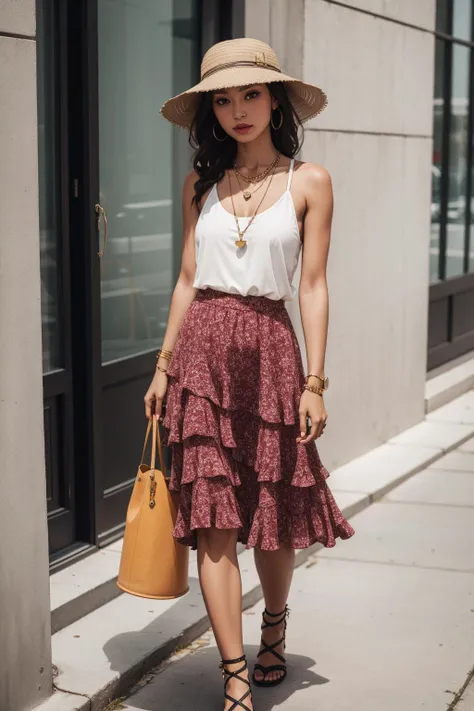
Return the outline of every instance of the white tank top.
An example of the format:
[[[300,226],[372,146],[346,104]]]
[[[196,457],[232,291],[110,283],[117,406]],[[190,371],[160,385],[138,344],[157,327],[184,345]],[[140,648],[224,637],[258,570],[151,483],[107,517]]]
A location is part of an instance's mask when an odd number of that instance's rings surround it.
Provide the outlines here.
[[[234,244],[238,237],[234,216],[225,209],[219,200],[216,183],[212,188],[203,206],[195,228],[195,242],[196,272],[193,286],[200,289],[210,288],[228,293],[266,297],[276,300],[291,300],[297,294],[292,282],[302,244],[294,205],[290,190],[294,164],[294,157],[290,163],[286,190],[272,206],[258,213],[244,236],[248,243],[241,249]],[[239,217],[240,229],[245,228],[251,217]]]

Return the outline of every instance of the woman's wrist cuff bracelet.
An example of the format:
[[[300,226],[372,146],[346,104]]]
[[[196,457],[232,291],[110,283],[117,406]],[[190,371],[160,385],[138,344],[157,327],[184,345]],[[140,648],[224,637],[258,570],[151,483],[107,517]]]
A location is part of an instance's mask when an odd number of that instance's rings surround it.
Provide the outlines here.
[[[320,395],[322,396],[324,393],[324,388],[323,388],[316,386],[312,386],[308,384],[304,384],[304,389]]]
[[[156,356],[158,360],[161,357],[166,358],[164,359],[170,360],[172,355],[172,351],[160,348],[158,351],[157,356]]]
[[[314,374],[308,374],[305,379],[305,383],[308,383],[309,378],[313,377],[318,379],[322,384],[321,387],[325,390],[327,390],[329,385],[329,379],[330,378],[326,377],[323,378],[318,375]]]

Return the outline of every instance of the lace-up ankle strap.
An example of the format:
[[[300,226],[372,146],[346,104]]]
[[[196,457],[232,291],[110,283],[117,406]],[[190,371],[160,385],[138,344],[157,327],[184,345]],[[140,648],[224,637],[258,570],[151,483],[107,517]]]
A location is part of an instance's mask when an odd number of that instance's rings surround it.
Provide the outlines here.
[[[263,614],[263,622],[265,627],[277,626],[283,622],[289,615],[290,611],[287,604],[283,611],[278,613],[271,613],[265,607]],[[274,621],[270,621],[265,619],[266,616],[276,618],[280,618]]]
[[[222,659],[221,661],[221,665],[232,664],[247,660],[246,659],[246,655],[245,654],[240,657],[235,659],[228,660]]]
[[[245,654],[238,658],[228,660],[222,659],[219,667],[222,671],[222,675],[224,680],[224,692],[225,698],[232,702],[232,706],[228,710],[233,711],[238,707],[244,709],[244,711],[250,711],[250,708],[244,702],[251,694],[250,681],[239,675],[248,668]],[[248,686],[248,690],[238,700],[227,693],[227,685],[232,677],[234,677]],[[243,666],[234,671],[228,669],[226,665],[236,664],[243,661]]]

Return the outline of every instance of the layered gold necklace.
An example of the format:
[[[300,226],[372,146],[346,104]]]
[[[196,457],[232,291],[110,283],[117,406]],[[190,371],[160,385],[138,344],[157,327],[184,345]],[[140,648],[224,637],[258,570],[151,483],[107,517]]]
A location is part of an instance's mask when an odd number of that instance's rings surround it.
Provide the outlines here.
[[[265,180],[265,179],[269,174],[276,166],[279,163],[280,155],[278,151],[276,155],[272,162],[267,168],[257,175],[255,176],[244,175],[239,169],[234,162],[233,168],[237,176],[239,176],[246,182],[254,184]],[[243,191],[243,196],[246,201],[250,199],[252,194],[249,190]],[[259,189],[257,188],[254,192],[255,192]]]
[[[265,173],[264,178],[271,172],[270,178],[261,200],[258,204],[254,213],[251,217],[246,227],[242,230],[239,224],[239,219],[236,213],[232,190],[230,175],[230,170],[228,173],[229,189],[232,205],[234,217],[238,234],[238,238],[235,242],[236,246],[240,249],[244,247],[248,242],[244,239],[245,234],[253,222],[264,199],[270,187],[274,175],[280,159],[280,153],[278,153],[272,164],[261,174]],[[257,176],[248,181],[251,182],[257,182],[256,180]],[[236,167],[234,164],[234,170],[240,175],[242,175],[238,169],[236,171]],[[248,179],[250,177],[246,175],[244,179]]]
[[[252,197],[264,186],[268,178],[268,174],[264,179],[252,192],[248,190],[243,189],[240,180],[238,173],[234,170],[235,175],[240,189],[245,200],[248,201]]]

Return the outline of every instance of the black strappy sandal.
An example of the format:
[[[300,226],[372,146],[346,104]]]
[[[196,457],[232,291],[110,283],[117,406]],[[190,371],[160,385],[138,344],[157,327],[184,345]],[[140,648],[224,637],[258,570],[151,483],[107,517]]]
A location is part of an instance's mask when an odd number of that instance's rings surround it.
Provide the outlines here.
[[[276,626],[280,624],[284,621],[284,629],[282,638],[270,645],[267,645],[262,634],[261,643],[264,647],[258,653],[257,658],[268,652],[273,655],[282,663],[268,666],[264,666],[258,663],[255,664],[252,678],[254,683],[259,686],[268,687],[272,687],[282,683],[287,674],[286,660],[282,655],[275,651],[276,647],[283,643],[283,649],[285,649],[287,618],[289,614],[289,609],[287,605],[281,613],[271,613],[265,608],[263,615],[262,631],[267,628]],[[278,671],[283,672],[279,678],[269,681],[265,679],[266,675],[273,671]],[[263,678],[259,680],[254,676],[257,670],[262,672]],[[276,618],[280,618],[275,621],[269,621],[265,619],[266,616]]]
[[[245,654],[237,659],[227,660],[222,659],[219,667],[222,671],[222,675],[224,680],[224,684],[225,698],[234,703],[231,705],[227,711],[233,711],[239,707],[247,711],[252,711],[247,705],[242,702],[251,695],[251,690],[250,681],[239,675],[247,669],[248,667]],[[248,685],[249,689],[240,699],[235,699],[228,694],[226,690],[228,682],[233,676]],[[227,669],[225,665],[234,664],[239,662],[244,662],[244,665],[236,671],[231,671]]]

